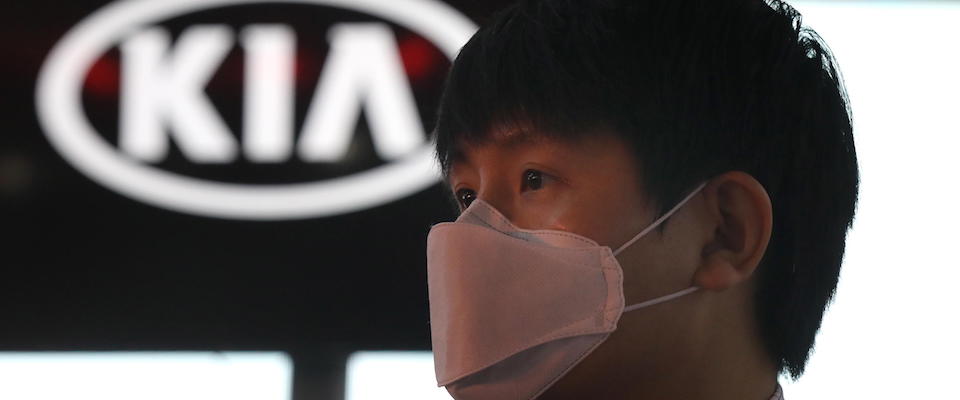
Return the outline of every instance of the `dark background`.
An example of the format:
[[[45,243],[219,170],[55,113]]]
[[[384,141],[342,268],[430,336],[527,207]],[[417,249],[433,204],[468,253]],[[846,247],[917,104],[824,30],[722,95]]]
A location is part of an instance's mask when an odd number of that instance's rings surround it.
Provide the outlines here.
[[[36,75],[48,51],[69,29],[108,2],[38,0],[3,4],[0,19],[3,132],[0,136],[0,272],[0,350],[281,350],[290,353],[295,363],[294,399],[342,399],[346,356],[359,349],[429,350],[428,308],[425,271],[425,237],[431,224],[452,218],[452,211],[439,184],[412,196],[372,209],[332,217],[276,222],[254,222],[208,218],[176,213],[132,200],[96,184],[67,163],[52,149],[41,131],[33,105]],[[249,23],[283,22],[296,28],[298,41],[297,124],[299,128],[322,66],[326,28],[334,22],[376,20],[358,13],[328,8],[286,5],[276,6],[230,7],[159,22],[175,36],[182,28],[199,23],[223,23],[239,27]],[[318,165],[292,161],[271,167],[238,161],[224,166],[192,166],[171,146],[171,155],[158,167],[211,180],[246,182],[310,181],[345,175],[379,165],[361,116],[353,151],[362,154],[352,165]],[[433,111],[449,61],[421,37],[394,26],[427,132],[432,128]],[[85,86],[84,105],[91,121],[108,140],[116,140],[117,50],[106,53],[92,69]],[[242,56],[235,48],[206,90],[234,133],[240,131]],[[464,0],[448,2],[479,24],[508,1]]]

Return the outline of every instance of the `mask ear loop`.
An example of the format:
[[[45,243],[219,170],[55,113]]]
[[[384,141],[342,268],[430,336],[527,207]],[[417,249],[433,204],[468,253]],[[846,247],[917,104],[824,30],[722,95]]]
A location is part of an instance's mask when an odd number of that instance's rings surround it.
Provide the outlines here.
[[[612,253],[615,256],[634,243],[649,232],[658,226],[677,211],[706,186],[706,182],[703,182],[670,210],[642,231]],[[623,313],[651,306],[678,298],[699,290],[699,287],[693,286],[674,293],[635,304],[625,307]]]
[[[665,296],[664,296],[628,306],[624,308],[623,312],[627,312],[646,307],[652,306],[661,303],[669,301],[696,291],[700,289],[700,288],[696,286],[692,286],[688,288]]]
[[[670,210],[660,217],[647,227],[613,252],[614,257],[641,238],[661,224],[664,221],[671,216],[690,200],[695,195],[701,191],[706,186],[706,182],[703,182]]]

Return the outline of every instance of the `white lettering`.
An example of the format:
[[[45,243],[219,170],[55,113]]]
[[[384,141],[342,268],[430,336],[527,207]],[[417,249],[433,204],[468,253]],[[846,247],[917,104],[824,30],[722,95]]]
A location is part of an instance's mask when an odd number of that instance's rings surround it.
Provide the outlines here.
[[[377,153],[386,160],[395,160],[421,146],[425,141],[425,135],[411,90],[403,69],[395,39],[388,25],[377,23],[346,23],[333,26],[328,33],[330,49],[314,98],[307,115],[298,149],[301,158],[307,161],[336,162],[345,156],[353,134],[361,105],[365,105],[372,138]]]
[[[164,160],[168,150],[167,129],[187,158],[194,162],[221,163],[233,160],[237,152],[237,144],[226,125],[204,93],[204,87],[232,46],[231,32],[227,26],[209,25],[192,27],[183,33],[174,49],[170,50],[170,34],[161,28],[152,28],[136,34],[121,44],[122,59],[121,98],[119,145],[123,151],[142,160],[155,162]]]
[[[243,149],[247,159],[257,162],[283,162],[291,156],[293,144],[294,104],[294,86],[295,35],[292,29],[284,25],[253,25],[246,28],[241,32],[240,39],[245,51],[244,118]]]

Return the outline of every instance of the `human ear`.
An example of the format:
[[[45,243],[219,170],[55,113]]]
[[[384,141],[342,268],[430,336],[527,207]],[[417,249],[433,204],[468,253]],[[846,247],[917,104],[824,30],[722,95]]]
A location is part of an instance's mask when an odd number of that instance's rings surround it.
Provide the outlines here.
[[[694,285],[704,289],[720,291],[734,286],[748,279],[756,269],[761,261],[768,245],[772,231],[772,207],[770,199],[764,187],[751,175],[737,170],[718,175],[702,189],[706,212],[701,214],[701,222],[708,233],[700,255],[701,262],[694,275]]]

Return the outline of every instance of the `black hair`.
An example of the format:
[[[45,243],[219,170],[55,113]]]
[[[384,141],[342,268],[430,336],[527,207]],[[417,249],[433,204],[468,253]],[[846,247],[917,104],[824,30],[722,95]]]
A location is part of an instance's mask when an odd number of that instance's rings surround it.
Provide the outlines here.
[[[772,200],[774,220],[772,237],[757,274],[756,313],[764,344],[780,370],[797,378],[802,374],[826,308],[836,289],[847,233],[855,212],[859,178],[848,102],[835,59],[818,34],[802,25],[799,13],[783,2],[756,0],[525,0],[501,10],[467,42],[451,67],[439,107],[435,131],[438,160],[446,173],[459,144],[488,141],[493,128],[516,124],[551,138],[584,138],[601,128],[612,130],[634,149],[641,166],[643,186],[662,214],[700,182],[733,169],[749,173],[763,185]]]

